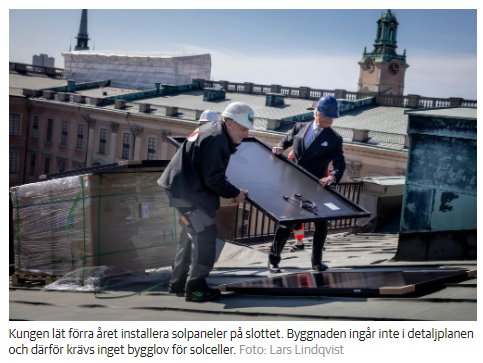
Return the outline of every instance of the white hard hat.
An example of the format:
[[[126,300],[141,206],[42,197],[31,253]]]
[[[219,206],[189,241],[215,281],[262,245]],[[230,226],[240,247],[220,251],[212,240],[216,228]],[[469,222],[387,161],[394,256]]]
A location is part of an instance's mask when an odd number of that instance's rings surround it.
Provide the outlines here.
[[[237,123],[250,130],[254,129],[253,123],[254,121],[254,112],[252,108],[246,104],[241,102],[235,102],[228,105],[222,113],[221,115],[225,117],[229,118],[233,120]]]
[[[200,116],[199,120],[197,121],[201,122],[205,122],[203,121],[210,122],[215,122],[219,120],[219,116],[218,113],[215,112],[210,110],[205,110]]]

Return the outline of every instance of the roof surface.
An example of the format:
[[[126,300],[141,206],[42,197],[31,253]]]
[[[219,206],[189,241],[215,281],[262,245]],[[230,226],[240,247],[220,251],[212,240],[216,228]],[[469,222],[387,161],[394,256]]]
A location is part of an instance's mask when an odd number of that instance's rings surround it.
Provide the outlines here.
[[[261,320],[449,320],[460,321],[477,319],[476,278],[459,283],[448,284],[444,289],[415,297],[370,297],[285,296],[249,295],[226,293],[218,300],[201,304],[185,302],[183,298],[167,293],[167,284],[170,274],[170,266],[153,273],[151,280],[133,278],[132,282],[96,295],[92,292],[50,291],[37,287],[10,287],[10,320],[71,320],[108,321],[131,320],[150,321],[223,320],[230,321]],[[476,268],[476,261],[440,261],[416,263],[397,262],[392,260],[396,250],[398,234],[355,234],[339,233],[328,235],[324,260],[334,270],[352,267],[389,268],[405,267],[410,268],[425,266],[429,268],[450,267]],[[269,245],[264,243],[249,247],[226,243],[208,281],[213,285],[220,285],[262,277],[269,275],[266,269]],[[307,248],[300,252],[289,252],[289,242],[282,255],[283,259],[280,265],[286,273],[308,271],[310,264],[310,243],[306,243]]]
[[[407,134],[407,127],[408,117],[404,112],[409,109],[396,107],[378,106],[369,106],[342,113],[340,118],[335,119],[333,125],[335,127],[339,127],[359,129],[400,134]]]
[[[430,117],[457,118],[464,118],[469,119],[467,118],[477,119],[477,108],[459,107],[455,108],[434,109],[420,110],[411,110],[406,113],[409,115],[413,115]]]
[[[271,107],[265,106],[265,95],[260,95],[226,92],[226,99],[213,102],[203,101],[203,91],[196,91],[186,92],[181,94],[152,98],[143,101],[156,106],[171,106],[180,108],[204,110],[209,109],[220,113],[232,102],[243,102],[248,104],[254,109],[256,118],[276,119],[280,119],[310,112],[309,108],[313,105],[311,100],[290,98],[285,98],[285,106],[279,107]]]
[[[67,85],[67,80],[46,77],[36,76],[31,76],[23,75],[15,73],[9,73],[9,95],[23,95],[22,89],[26,89],[39,90],[47,88],[63,86]]]

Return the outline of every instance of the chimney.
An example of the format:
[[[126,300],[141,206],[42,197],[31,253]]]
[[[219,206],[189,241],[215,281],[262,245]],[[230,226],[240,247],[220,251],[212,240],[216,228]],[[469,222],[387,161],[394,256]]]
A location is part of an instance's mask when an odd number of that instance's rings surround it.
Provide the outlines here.
[[[95,106],[99,106],[101,102],[101,98],[93,97],[88,97],[87,100],[88,100],[88,104],[91,105]]]
[[[125,109],[126,107],[126,101],[124,100],[119,99],[115,99],[114,104],[115,109]]]
[[[139,111],[145,113],[149,113],[151,111],[150,104],[146,103],[140,103],[139,106]]]
[[[70,99],[67,93],[65,92],[58,92],[56,95],[57,100],[62,101],[69,101]]]
[[[83,95],[78,94],[74,94],[73,97],[73,101],[77,103],[85,103],[85,96]]]
[[[352,141],[355,142],[366,143],[369,139],[369,130],[361,129],[352,129],[353,136],[352,137]]]
[[[167,106],[165,107],[164,108],[164,113],[161,109],[162,116],[176,116],[178,112],[178,108],[177,107]]]
[[[43,90],[42,93],[42,97],[44,97],[46,99],[53,99],[55,94],[55,92],[51,90]]]
[[[71,93],[75,93],[76,89],[76,81],[74,80],[68,80],[67,88],[67,92]]]

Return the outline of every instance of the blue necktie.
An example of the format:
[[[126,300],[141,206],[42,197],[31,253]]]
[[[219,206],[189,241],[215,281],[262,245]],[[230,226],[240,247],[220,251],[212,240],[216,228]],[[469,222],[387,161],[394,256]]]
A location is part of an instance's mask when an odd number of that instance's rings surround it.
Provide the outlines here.
[[[312,142],[316,139],[319,134],[321,130],[322,129],[318,128],[314,130],[310,137],[309,137],[307,141],[306,148],[307,149],[311,146]]]

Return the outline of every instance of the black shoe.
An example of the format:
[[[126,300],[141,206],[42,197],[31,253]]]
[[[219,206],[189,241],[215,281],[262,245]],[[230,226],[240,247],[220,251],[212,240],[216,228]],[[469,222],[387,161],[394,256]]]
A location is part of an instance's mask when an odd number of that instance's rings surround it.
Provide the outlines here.
[[[203,302],[210,301],[218,299],[221,295],[220,291],[217,289],[212,289],[208,288],[207,290],[199,291],[192,291],[188,293],[188,291],[185,295],[185,301],[194,302]]]
[[[273,264],[269,262],[268,265],[268,271],[271,273],[281,273],[281,269],[279,268],[278,264]]]
[[[292,252],[303,251],[305,248],[304,244],[295,244],[291,247],[290,251]]]
[[[170,283],[169,286],[168,292],[174,294],[175,294],[178,296],[183,296],[185,293],[185,284],[175,283]]]
[[[320,263],[312,265],[312,270],[321,272],[327,270],[328,268],[329,267],[325,264],[323,263]]]

